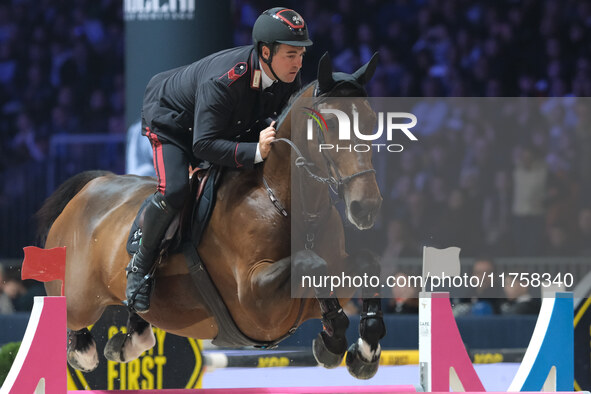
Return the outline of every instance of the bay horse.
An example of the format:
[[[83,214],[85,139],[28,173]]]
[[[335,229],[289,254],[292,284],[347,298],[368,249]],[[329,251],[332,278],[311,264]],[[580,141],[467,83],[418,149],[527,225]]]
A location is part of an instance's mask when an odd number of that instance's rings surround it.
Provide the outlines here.
[[[346,330],[350,321],[341,307],[356,290],[350,288],[344,296],[320,290],[308,289],[300,291],[301,297],[293,297],[290,284],[292,272],[323,274],[337,273],[345,265],[358,267],[363,272],[379,272],[378,260],[369,252],[347,255],[342,219],[331,200],[330,185],[337,189],[344,202],[347,219],[358,228],[367,229],[373,225],[382,201],[371,160],[371,152],[319,152],[320,142],[338,144],[338,134],[326,132],[296,147],[290,139],[298,134],[292,127],[292,115],[302,110],[300,103],[306,98],[355,97],[360,123],[370,128],[375,125],[376,116],[367,103],[364,86],[376,69],[376,56],[353,74],[333,73],[329,55],[325,54],[318,65],[318,79],[294,95],[278,120],[276,140],[265,162],[251,170],[225,170],[212,214],[197,250],[239,330],[253,340],[272,342],[284,337],[302,322],[314,318],[322,318],[323,330],[314,341],[313,350],[319,364],[332,369],[340,364],[347,350]],[[140,205],[157,187],[153,178],[94,171],[79,174],[66,181],[49,197],[38,212],[39,230],[46,248],[67,247],[65,293],[67,300],[68,362],[74,368],[88,373],[99,365],[96,343],[87,327],[95,323],[109,305],[121,305],[125,297],[126,276],[125,269],[130,257],[126,249],[127,237]],[[151,325],[177,335],[201,339],[214,339],[219,331],[218,322],[204,303],[189,273],[185,254],[177,253],[164,257],[155,271],[155,285],[150,311],[139,315],[130,310],[127,334],[120,333],[111,338],[105,348],[104,355],[113,362],[129,362],[156,344]],[[359,340],[349,348],[346,362],[351,375],[367,380],[377,372],[381,348],[378,341],[386,334],[379,299],[370,289],[362,292],[363,306]],[[292,201],[293,184],[305,189],[313,201]],[[61,283],[54,281],[46,283],[47,295],[60,296]],[[293,148],[303,155],[295,168],[289,157]],[[301,229],[302,235],[290,236],[292,228]],[[277,209],[277,201],[283,205],[284,211]],[[299,250],[292,254],[292,242]],[[305,123],[296,128],[304,131]],[[351,112],[350,106],[341,111]]]

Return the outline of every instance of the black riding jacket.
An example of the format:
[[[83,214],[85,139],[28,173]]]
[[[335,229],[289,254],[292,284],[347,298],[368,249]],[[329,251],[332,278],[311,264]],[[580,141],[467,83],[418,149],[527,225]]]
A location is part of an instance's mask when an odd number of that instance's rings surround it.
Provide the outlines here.
[[[300,89],[301,85],[299,74],[294,83],[277,82],[263,92],[260,63],[253,46],[246,46],[226,50],[213,54],[189,65],[160,73],[154,76],[147,85],[144,97],[142,113],[142,133],[146,134],[148,129],[162,139],[177,145],[200,160],[235,168],[253,166],[260,131],[268,126],[266,119],[271,118],[275,119],[287,103],[291,95]]]

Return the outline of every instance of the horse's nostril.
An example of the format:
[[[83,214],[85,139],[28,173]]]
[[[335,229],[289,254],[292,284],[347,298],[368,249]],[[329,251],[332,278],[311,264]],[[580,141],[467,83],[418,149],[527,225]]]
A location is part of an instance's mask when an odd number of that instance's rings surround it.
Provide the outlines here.
[[[379,201],[368,199],[370,200],[358,200],[352,201],[349,207],[349,210],[351,217],[358,221],[368,224],[373,222],[378,209],[380,205]]]
[[[355,217],[360,217],[363,212],[362,213],[363,209],[362,204],[358,201],[353,201],[350,206],[350,210],[352,215]]]

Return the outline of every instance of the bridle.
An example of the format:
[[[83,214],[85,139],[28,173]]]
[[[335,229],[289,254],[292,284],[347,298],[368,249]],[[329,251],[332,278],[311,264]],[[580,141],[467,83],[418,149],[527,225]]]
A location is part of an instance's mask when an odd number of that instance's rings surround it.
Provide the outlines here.
[[[332,191],[342,199],[343,199],[343,188],[351,181],[355,178],[370,173],[375,173],[375,169],[366,169],[344,177],[342,176],[338,167],[332,158],[324,152],[321,152],[327,166],[329,174],[324,177],[315,173],[312,168],[316,167],[315,163],[307,159],[298,148],[290,139],[284,138],[279,138],[272,142],[285,142],[293,149],[297,156],[294,161],[296,168],[305,170],[307,175],[312,179],[322,184],[327,184]],[[320,131],[316,132],[320,147],[320,145],[325,143],[324,137]],[[320,130],[317,126],[316,130]]]
[[[305,175],[317,182],[321,184],[327,184],[331,191],[335,194],[342,200],[344,199],[344,187],[355,178],[368,174],[375,173],[375,169],[367,169],[345,176],[342,175],[333,158],[321,149],[321,153],[326,165],[328,172],[327,176],[322,176],[315,171],[317,165],[312,161],[307,159],[306,157],[292,140],[282,137],[274,140],[272,144],[283,142],[289,145],[296,155],[294,162],[295,167],[300,170],[305,171]],[[305,204],[307,199],[303,197],[303,177],[300,177],[300,183],[299,188],[302,195],[302,202],[304,205],[304,220],[307,225],[306,249],[311,249],[314,245],[315,231],[319,224],[321,218],[330,211],[332,204],[328,204],[327,208],[320,211],[310,211],[306,209]],[[269,197],[275,207],[283,216],[288,217],[287,211],[276,197],[265,178],[263,176],[263,183],[267,191]],[[317,81],[315,86],[313,97],[318,98],[328,98],[329,93],[334,91],[346,84],[358,85],[352,81],[344,81],[336,84],[326,93],[320,93]],[[318,147],[326,143],[325,137],[321,131],[319,126],[315,126]],[[356,88],[366,96],[365,92],[359,84]],[[315,104],[322,103],[322,99]]]
[[[328,169],[328,176],[322,176],[312,171],[316,166],[314,162],[307,159],[294,142],[287,138],[278,138],[271,143],[283,142],[288,144],[294,151],[297,155],[294,162],[296,168],[305,170],[308,176],[314,180],[322,184],[327,184],[336,195],[343,200],[343,188],[351,181],[357,177],[370,173],[375,173],[375,169],[368,169],[343,177],[333,158],[324,151],[320,151]],[[362,86],[353,81],[343,81],[334,85],[329,92],[324,93],[319,90],[318,82],[316,82],[314,89],[313,97],[318,98],[329,98],[330,93],[337,90],[345,85],[353,85],[357,91],[362,94],[357,96],[367,96]],[[314,126],[319,146],[326,143],[325,138],[318,125]],[[324,100],[322,99],[315,104],[321,104]]]

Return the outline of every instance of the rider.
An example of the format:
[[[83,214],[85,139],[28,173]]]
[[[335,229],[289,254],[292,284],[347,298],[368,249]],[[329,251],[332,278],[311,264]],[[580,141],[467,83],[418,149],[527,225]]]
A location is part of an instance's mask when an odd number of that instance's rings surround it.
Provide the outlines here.
[[[301,88],[299,72],[306,46],[312,45],[305,21],[296,11],[284,8],[273,8],[263,12],[255,22],[252,33],[253,45],[224,50],[186,66],[156,74],[148,84],[144,96],[142,112],[142,133],[149,138],[153,148],[154,164],[158,180],[157,192],[150,196],[145,211],[140,245],[127,267],[127,281],[126,296],[128,305],[138,312],[148,312],[153,280],[148,274],[152,269],[161,240],[173,217],[182,206],[189,191],[189,165],[203,161],[231,168],[250,168],[266,159],[275,135],[274,122],[267,123],[267,119],[275,118],[287,103],[291,95]]]

